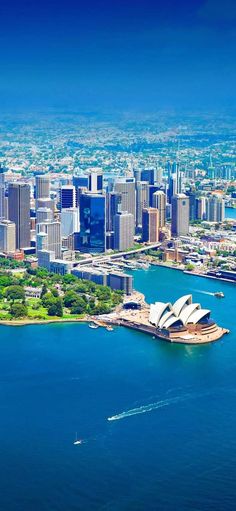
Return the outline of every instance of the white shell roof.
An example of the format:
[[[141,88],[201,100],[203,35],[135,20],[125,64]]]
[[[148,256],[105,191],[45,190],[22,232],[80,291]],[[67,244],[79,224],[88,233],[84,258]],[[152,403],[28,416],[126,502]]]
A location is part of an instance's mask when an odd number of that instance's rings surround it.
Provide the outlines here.
[[[160,318],[158,326],[161,328],[171,315],[172,317],[173,315],[173,311],[170,311],[166,312],[166,313],[162,315],[161,320]]]
[[[184,306],[184,305],[192,303],[192,296],[190,293],[189,295],[185,295],[181,297],[173,304],[172,309],[175,315],[178,317],[181,311]]]
[[[199,322],[202,318],[208,314],[210,314],[210,310],[204,309],[198,309],[200,310],[195,310],[189,317],[187,321],[187,324],[191,323],[195,324]]]
[[[181,312],[179,316],[179,320],[180,318],[182,322],[185,326],[187,323],[187,321],[189,317],[196,309],[200,309],[200,304],[196,303],[192,303],[184,307]]]
[[[164,323],[163,327],[165,328],[169,328],[171,326],[175,323],[180,321],[179,318],[173,315]]]

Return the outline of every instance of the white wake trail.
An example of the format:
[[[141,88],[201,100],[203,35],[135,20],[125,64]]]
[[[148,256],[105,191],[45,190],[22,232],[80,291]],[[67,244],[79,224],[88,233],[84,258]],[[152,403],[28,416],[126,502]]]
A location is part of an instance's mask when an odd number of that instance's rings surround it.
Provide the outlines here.
[[[121,413],[107,418],[108,421],[112,421],[119,420],[135,415],[151,412],[153,410],[154,410],[180,402],[196,397],[197,396],[191,395],[193,394],[190,394],[182,396],[178,396],[171,398],[167,399],[158,401],[157,402],[131,409],[127,411],[125,411]]]

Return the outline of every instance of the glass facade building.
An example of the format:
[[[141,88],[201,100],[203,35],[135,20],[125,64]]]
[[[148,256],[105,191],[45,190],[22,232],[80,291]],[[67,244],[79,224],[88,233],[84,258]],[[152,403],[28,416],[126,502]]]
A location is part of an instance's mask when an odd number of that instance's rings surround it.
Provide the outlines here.
[[[80,238],[79,249],[81,252],[96,253],[100,253],[105,252],[106,248],[106,202],[105,195],[97,194],[91,194],[82,194],[80,198]]]

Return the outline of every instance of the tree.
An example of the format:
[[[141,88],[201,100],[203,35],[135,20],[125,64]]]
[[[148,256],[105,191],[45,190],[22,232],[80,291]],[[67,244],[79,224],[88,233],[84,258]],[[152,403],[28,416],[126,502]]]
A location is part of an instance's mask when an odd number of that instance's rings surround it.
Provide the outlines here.
[[[24,304],[20,303],[13,303],[11,306],[10,312],[12,316],[16,318],[23,317],[27,316],[27,308]]]
[[[67,284],[75,283],[78,279],[75,275],[71,274],[67,274],[63,276],[63,282]]]
[[[42,298],[41,301],[43,306],[47,308],[51,305],[55,303],[56,298],[53,296],[51,292],[47,292]]]
[[[61,298],[54,298],[55,301],[48,307],[48,315],[51,316],[55,316],[62,317],[63,315],[63,311],[62,302]]]
[[[54,297],[58,297],[59,295],[58,290],[56,288],[52,288],[51,292]]]
[[[8,300],[12,300],[13,302],[16,300],[25,300],[25,293],[23,287],[16,285],[11,285],[13,286],[9,286],[6,291],[6,296]]]
[[[77,301],[79,297],[78,296],[75,291],[71,290],[69,290],[65,293],[64,298],[64,306],[69,308],[74,305]]]
[[[47,287],[45,283],[43,283],[43,284],[40,297],[42,300],[43,296],[45,296],[47,293]]]

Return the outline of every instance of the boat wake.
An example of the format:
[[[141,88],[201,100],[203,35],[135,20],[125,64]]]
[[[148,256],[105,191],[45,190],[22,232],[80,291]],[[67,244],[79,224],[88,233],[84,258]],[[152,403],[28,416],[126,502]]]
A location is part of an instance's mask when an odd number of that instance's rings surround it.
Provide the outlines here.
[[[193,290],[199,293],[211,296],[214,296],[214,293],[213,292],[209,292],[196,289],[197,290]]]
[[[132,416],[140,414],[148,413],[154,410],[177,403],[192,399],[196,397],[200,397],[200,395],[188,394],[186,394],[182,396],[178,396],[159,401],[135,408],[129,410],[113,416],[107,418],[108,421],[112,421],[119,420]]]

